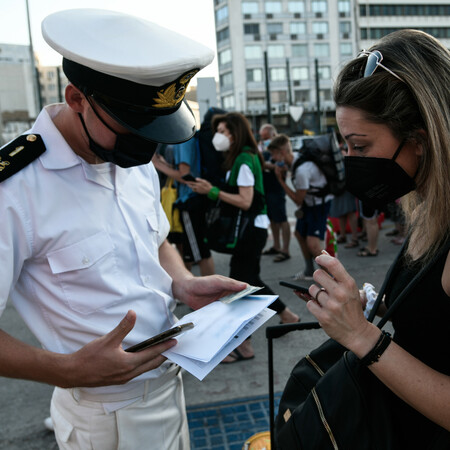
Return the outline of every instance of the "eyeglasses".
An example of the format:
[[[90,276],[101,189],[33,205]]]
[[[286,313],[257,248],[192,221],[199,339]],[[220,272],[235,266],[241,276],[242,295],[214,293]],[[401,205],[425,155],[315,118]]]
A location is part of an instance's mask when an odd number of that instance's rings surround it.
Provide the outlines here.
[[[367,60],[363,76],[365,78],[371,76],[376,70],[379,66],[401,81],[404,82],[400,77],[381,63],[383,56],[379,50],[370,51],[362,50],[358,56],[367,56]]]

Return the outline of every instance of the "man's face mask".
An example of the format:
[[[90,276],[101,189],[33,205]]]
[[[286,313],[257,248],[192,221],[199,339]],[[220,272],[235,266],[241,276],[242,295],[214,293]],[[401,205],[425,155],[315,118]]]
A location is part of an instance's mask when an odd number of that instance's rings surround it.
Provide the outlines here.
[[[113,150],[106,149],[94,141],[91,137],[82,116],[79,112],[78,115],[89,140],[89,147],[92,152],[104,161],[113,163],[123,168],[127,168],[144,164],[148,164],[151,160],[159,144],[145,139],[136,135],[130,134],[118,134],[102,119],[88,99],[88,101],[99,120],[111,131],[116,135],[116,140]]]
[[[406,141],[402,141],[396,151],[392,159],[385,158],[363,157],[355,157],[349,156],[345,158],[346,182],[347,190],[361,200],[379,209],[391,202],[405,195],[416,188],[414,180],[395,161],[403,146]]]
[[[218,151],[228,151],[230,148],[230,144],[231,146],[230,140],[228,137],[221,133],[216,132],[213,137],[212,142],[213,145],[217,152]]]

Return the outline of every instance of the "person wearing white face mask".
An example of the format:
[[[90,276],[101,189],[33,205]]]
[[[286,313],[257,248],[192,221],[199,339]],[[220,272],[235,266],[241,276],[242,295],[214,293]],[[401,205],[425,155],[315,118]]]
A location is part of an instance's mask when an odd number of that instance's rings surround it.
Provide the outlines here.
[[[212,200],[220,200],[246,211],[254,212],[255,217],[252,223],[247,227],[241,240],[234,252],[230,262],[230,275],[237,279],[255,286],[265,286],[259,293],[269,295],[273,294],[272,290],[264,284],[260,277],[260,257],[267,239],[267,230],[269,223],[264,196],[263,177],[262,167],[264,163],[248,121],[241,113],[230,113],[223,115],[213,116],[212,127],[216,132],[213,138],[212,142],[217,151],[226,151],[224,167],[229,171],[226,190],[222,190],[212,185],[209,181],[199,178],[187,184],[197,193],[207,195]],[[245,359],[252,359],[254,355],[250,340],[247,340],[225,359],[225,364]],[[283,302],[276,300],[271,306],[279,315],[282,323],[297,322],[300,318],[287,308]]]

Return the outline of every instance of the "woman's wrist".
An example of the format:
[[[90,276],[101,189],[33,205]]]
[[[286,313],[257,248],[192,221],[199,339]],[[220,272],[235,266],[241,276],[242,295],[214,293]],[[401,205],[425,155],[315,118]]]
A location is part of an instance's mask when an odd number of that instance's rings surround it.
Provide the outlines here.
[[[374,347],[378,340],[380,336],[380,329],[373,324],[366,321],[367,325],[363,331],[361,332],[350,341],[349,345],[343,345],[347,348],[353,352],[360,359],[366,356]]]
[[[219,198],[220,190],[218,187],[213,186],[209,191],[207,195],[207,196],[209,199],[214,201],[218,199]]]

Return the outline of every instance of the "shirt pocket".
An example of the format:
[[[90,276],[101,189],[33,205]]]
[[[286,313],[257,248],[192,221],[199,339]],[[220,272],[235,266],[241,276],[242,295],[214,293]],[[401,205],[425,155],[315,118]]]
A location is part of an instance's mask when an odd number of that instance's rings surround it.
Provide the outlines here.
[[[124,296],[123,287],[119,277],[113,242],[110,237],[104,230],[76,243],[46,254],[51,271],[57,278],[68,306],[73,310],[83,314],[89,314],[118,302]]]

